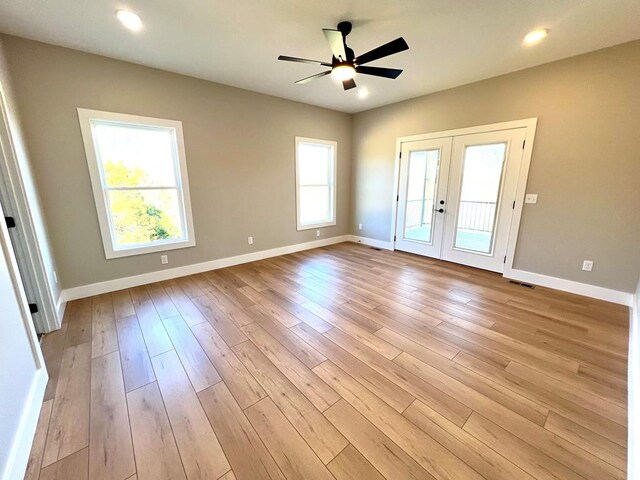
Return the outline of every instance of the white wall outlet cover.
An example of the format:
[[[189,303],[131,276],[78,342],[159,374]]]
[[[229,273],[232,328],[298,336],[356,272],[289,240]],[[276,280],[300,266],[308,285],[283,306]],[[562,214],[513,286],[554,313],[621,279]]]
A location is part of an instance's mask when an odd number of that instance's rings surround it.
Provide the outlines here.
[[[254,238],[250,236],[247,240],[249,245],[252,245],[254,243],[253,239]]]
[[[526,194],[525,199],[525,203],[529,204],[533,204],[537,203],[537,194]]]
[[[168,256],[166,255],[161,255],[161,264],[168,264]]]
[[[582,270],[587,271],[592,271],[594,262],[589,260],[585,260],[583,263]]]
[[[320,237],[320,230],[317,230],[316,232],[316,236],[319,237]]]
[[[362,224],[359,224],[358,227],[359,230],[362,230],[363,226]]]

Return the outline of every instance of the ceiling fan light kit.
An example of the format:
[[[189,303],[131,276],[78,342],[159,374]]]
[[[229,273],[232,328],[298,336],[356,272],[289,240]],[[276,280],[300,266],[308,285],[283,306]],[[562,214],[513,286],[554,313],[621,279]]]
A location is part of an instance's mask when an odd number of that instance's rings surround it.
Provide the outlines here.
[[[302,79],[295,82],[297,84],[305,84],[311,81],[329,74],[336,79],[342,82],[344,90],[349,90],[356,87],[355,79],[356,73],[394,79],[403,72],[399,69],[365,66],[365,64],[409,49],[405,40],[401,37],[374,49],[362,55],[356,57],[352,49],[347,46],[346,38],[352,29],[352,25],[349,21],[339,22],[336,29],[322,29],[333,55],[331,63],[280,55],[279,60],[301,63],[307,63],[330,67],[331,69]]]
[[[348,64],[340,64],[332,68],[331,73],[332,77],[336,78],[337,80],[342,81],[349,80],[354,78],[356,74],[356,70],[352,65]]]

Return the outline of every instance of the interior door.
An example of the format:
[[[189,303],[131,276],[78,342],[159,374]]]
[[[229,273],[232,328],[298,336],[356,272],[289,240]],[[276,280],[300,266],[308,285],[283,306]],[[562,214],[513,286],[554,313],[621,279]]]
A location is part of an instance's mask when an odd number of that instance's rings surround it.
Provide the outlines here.
[[[452,140],[450,136],[446,138],[402,143],[400,165],[400,177],[395,248],[401,250],[422,255],[439,258],[441,254],[444,224],[444,215]]]
[[[47,374],[30,316],[29,310],[6,226],[0,221],[0,323],[2,327],[0,340],[0,479],[23,479],[47,380]]]
[[[453,137],[450,173],[445,215],[446,219],[442,257],[445,260],[503,273],[511,220],[516,194],[517,183],[521,163],[526,128],[513,129]]]

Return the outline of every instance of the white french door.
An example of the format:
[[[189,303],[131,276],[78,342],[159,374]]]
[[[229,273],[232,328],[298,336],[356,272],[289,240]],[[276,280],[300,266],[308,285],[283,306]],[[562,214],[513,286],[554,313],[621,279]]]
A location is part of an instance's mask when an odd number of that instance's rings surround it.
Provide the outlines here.
[[[400,178],[396,232],[396,245],[397,249],[498,272],[503,272],[522,156],[526,127],[402,143],[400,166]]]
[[[396,248],[409,252],[438,258],[442,249],[444,218],[440,212],[444,210],[444,204],[446,200],[452,139],[448,138],[402,143],[400,171],[401,185],[399,190],[396,239]]]
[[[509,233],[526,130],[523,128],[454,137],[453,142],[450,178],[447,200],[448,209],[443,244],[442,259],[498,272],[503,271],[509,237]]]

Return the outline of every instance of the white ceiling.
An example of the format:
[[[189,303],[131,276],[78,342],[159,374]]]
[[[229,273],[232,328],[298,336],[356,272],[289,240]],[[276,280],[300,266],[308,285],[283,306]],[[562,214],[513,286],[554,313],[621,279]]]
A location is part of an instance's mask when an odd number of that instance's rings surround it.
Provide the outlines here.
[[[640,0],[240,0],[1,0],[0,5],[0,31],[6,33],[85,51],[346,112],[356,112],[459,85],[640,38]],[[366,86],[371,94],[365,99],[358,98],[356,89],[346,92],[328,76],[305,85],[293,85],[294,81],[321,71],[323,67],[277,61],[278,54],[330,61],[331,54],[321,29],[334,27],[341,20],[350,20],[355,24],[347,43],[358,55],[402,35],[408,43],[410,50],[370,64],[406,70],[396,81],[360,75],[356,78],[358,86]],[[130,8],[142,17],[144,29],[137,34],[123,28],[113,14],[117,8]],[[550,36],[536,47],[524,47],[521,40],[528,31],[542,27],[551,29]]]

